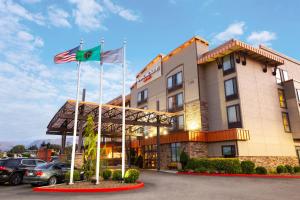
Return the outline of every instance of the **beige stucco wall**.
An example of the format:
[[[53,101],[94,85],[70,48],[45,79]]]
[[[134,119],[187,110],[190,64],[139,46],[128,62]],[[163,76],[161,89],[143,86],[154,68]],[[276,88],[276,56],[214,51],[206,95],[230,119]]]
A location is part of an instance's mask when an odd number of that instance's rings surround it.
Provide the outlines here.
[[[236,65],[238,84],[238,88],[241,106],[241,113],[243,125],[243,128],[250,130],[250,140],[246,142],[238,142],[239,148],[239,156],[296,156],[292,135],[291,133],[286,133],[283,126],[281,113],[282,109],[280,109],[277,89],[278,87],[276,83],[275,76],[272,75],[270,67],[267,73],[263,73],[261,64],[249,58],[248,57],[246,67],[239,64]]]

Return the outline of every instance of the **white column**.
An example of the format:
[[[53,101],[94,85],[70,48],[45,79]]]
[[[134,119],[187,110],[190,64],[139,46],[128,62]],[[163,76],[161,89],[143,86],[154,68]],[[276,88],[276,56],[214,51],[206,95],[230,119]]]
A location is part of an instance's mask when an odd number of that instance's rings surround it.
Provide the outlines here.
[[[102,89],[103,69],[103,64],[101,60],[100,58],[100,82],[99,97],[99,102],[98,119],[98,126],[97,143],[97,150],[96,167],[96,184],[99,184],[99,178],[100,166],[101,158],[100,160],[101,148],[101,137],[102,113]],[[101,53],[103,50],[104,42],[103,38],[100,43],[101,44],[100,51],[100,57],[101,59]]]
[[[81,63],[79,60],[77,63],[78,67],[77,78],[77,85],[76,102],[75,111],[74,122],[73,139],[72,150],[71,161],[70,178],[69,184],[73,184],[74,183],[73,180],[74,169],[75,159],[76,143],[77,131],[78,113],[79,101],[79,97],[80,83],[80,79]],[[83,41],[81,39],[80,46],[80,51],[82,48]]]
[[[122,176],[124,179],[125,171],[125,85],[126,67],[126,53],[125,55],[126,49],[126,41],[124,41],[123,46],[123,84],[122,101]]]

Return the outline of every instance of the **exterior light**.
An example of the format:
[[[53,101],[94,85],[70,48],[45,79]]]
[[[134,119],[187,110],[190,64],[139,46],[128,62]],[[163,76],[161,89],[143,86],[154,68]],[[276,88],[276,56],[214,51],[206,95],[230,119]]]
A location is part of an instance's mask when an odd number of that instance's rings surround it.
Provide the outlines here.
[[[167,135],[168,133],[169,132],[165,129],[163,132],[163,135]]]
[[[192,130],[191,131],[199,129],[198,128],[198,124],[194,121],[193,121],[189,123],[188,126],[188,130]]]
[[[148,139],[148,136],[145,136],[145,139]]]

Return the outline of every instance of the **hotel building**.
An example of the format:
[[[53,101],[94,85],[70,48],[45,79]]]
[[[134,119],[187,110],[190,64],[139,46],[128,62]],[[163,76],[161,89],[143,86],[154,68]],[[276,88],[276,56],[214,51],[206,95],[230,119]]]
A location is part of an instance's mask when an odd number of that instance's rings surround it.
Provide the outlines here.
[[[282,164],[298,165],[300,149],[300,81],[300,62],[279,53],[265,46],[254,47],[240,41],[233,39],[211,50],[208,42],[201,38],[196,36],[187,41],[166,55],[159,54],[136,75],[137,81],[132,85],[130,94],[126,99],[130,107],[169,112],[175,112],[179,115],[173,119],[175,125],[171,128],[161,128],[159,133],[160,141],[160,162],[161,168],[169,168],[176,165],[179,161],[179,153],[184,150],[191,157],[236,157],[242,160],[252,160],[258,165],[270,168]],[[155,168],[157,156],[157,129],[144,127],[141,131],[141,136],[132,138],[130,146],[143,156],[145,168]],[[108,103],[118,105],[122,102],[117,98]]]

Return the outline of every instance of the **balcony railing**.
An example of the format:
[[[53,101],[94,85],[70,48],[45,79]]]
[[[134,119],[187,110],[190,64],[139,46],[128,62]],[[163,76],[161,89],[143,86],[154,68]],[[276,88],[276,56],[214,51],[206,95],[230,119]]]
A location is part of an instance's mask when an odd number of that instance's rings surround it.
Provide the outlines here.
[[[171,86],[173,87],[168,87],[167,89],[168,93],[169,93],[182,88],[183,86],[183,84],[181,83],[179,84]]]
[[[146,98],[147,99],[143,99],[137,102],[137,104],[138,106],[144,104],[145,102],[146,104],[148,99]]]

